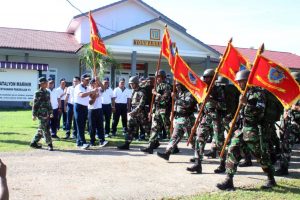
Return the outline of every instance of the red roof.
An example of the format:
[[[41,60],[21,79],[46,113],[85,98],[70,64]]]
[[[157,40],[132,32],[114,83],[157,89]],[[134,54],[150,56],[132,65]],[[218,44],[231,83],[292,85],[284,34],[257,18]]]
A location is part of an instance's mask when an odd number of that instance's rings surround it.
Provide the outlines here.
[[[289,68],[300,69],[300,56],[288,52],[284,52],[272,51],[265,50],[263,54],[265,56],[276,62],[278,62],[277,63]],[[257,50],[258,49],[244,48],[238,48],[237,46],[237,48],[242,55],[249,59],[249,61],[253,62],[255,58]],[[226,48],[226,46],[211,45],[209,45],[220,53],[223,54]]]
[[[0,27],[0,48],[12,48],[23,49],[34,50],[51,51],[62,52],[75,53],[83,46],[78,43],[74,35],[64,32],[58,32],[48,31],[34,30],[26,29],[12,28]]]

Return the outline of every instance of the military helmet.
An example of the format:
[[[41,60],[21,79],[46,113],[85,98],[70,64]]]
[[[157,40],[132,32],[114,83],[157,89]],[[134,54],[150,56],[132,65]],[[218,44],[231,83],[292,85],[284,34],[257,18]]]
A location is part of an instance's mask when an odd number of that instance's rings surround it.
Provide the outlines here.
[[[228,79],[222,76],[218,76],[218,80],[217,78],[216,83],[223,84],[228,84],[229,83]]]
[[[295,79],[299,84],[300,82],[300,72],[292,72],[291,74]]]
[[[213,77],[215,73],[214,69],[206,69],[203,74],[203,77]]]
[[[238,72],[237,73],[235,77],[235,81],[247,80],[249,76],[250,72],[249,70],[245,69],[246,70],[242,70]]]
[[[138,84],[139,82],[139,77],[137,76],[132,76],[131,78],[130,76],[129,83],[130,84]]]
[[[156,71],[156,76],[159,76],[157,75],[164,77],[166,77],[166,72],[164,70],[160,69],[157,74],[157,72]]]

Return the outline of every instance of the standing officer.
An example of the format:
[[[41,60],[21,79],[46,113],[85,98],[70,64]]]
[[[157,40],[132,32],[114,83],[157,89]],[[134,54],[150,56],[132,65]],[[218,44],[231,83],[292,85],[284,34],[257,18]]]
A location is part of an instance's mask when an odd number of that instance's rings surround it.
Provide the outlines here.
[[[221,151],[223,145],[224,139],[224,128],[221,121],[221,114],[226,108],[224,89],[223,91],[221,87],[214,86],[212,89],[204,108],[204,113],[202,117],[201,121],[197,129],[197,135],[195,147],[195,153],[196,163],[192,167],[188,167],[187,170],[193,172],[202,173],[202,167],[201,163],[203,159],[204,151],[207,140],[211,132],[213,132],[213,136],[215,143],[215,151]],[[213,69],[208,69],[204,71],[203,76],[204,82],[209,86],[215,73]],[[222,162],[225,164],[223,160]]]
[[[158,135],[163,132],[163,127],[165,130],[167,135],[171,135],[169,134],[170,126],[170,116],[171,108],[170,110],[171,100],[171,92],[172,90],[171,85],[166,82],[166,72],[163,70],[159,70],[157,74],[157,87],[152,90],[152,94],[155,95],[155,99],[152,112],[153,114],[151,117],[149,114],[148,119],[151,119],[152,116],[152,123],[151,127],[149,143],[149,147],[153,145],[155,149],[156,148],[160,145],[158,141]]]
[[[166,160],[169,160],[169,158],[174,148],[177,148],[177,145],[181,140],[184,135],[185,134],[189,134],[193,125],[193,120],[190,119],[194,118],[194,112],[197,103],[195,99],[192,95],[183,85],[178,82],[176,82],[176,89],[177,91],[174,108],[174,128],[171,139],[170,140],[165,152],[163,153],[158,152],[157,155],[162,158]],[[153,146],[149,146],[151,147],[148,147],[148,153],[152,153],[153,151]]]
[[[119,149],[124,150],[128,150],[129,146],[132,141],[134,135],[138,134],[139,129],[140,125],[143,125],[143,123],[147,117],[147,114],[145,108],[146,99],[145,92],[142,88],[139,87],[139,80],[138,76],[134,76],[129,79],[129,83],[131,87],[133,90],[131,101],[131,108],[129,113],[128,114],[129,117],[128,122],[128,133],[125,134],[125,142],[124,144],[117,147]]]
[[[61,116],[63,116],[63,130],[66,130],[66,125],[67,121],[66,110],[64,109],[66,94],[66,82],[65,78],[61,78],[63,79],[60,79],[60,85],[56,90],[60,99],[60,105],[62,106],[61,108],[61,112],[59,112],[57,128],[59,131],[60,127]]]
[[[270,157],[267,153],[267,145],[259,131],[260,122],[264,117],[265,108],[266,104],[264,92],[259,88],[255,87],[251,87],[247,92],[245,97],[241,96],[240,101],[243,107],[240,111],[240,116],[242,119],[242,128],[236,130],[232,139],[228,151],[226,162],[226,170],[227,176],[224,182],[217,184],[217,187],[222,190],[234,190],[233,177],[237,169],[238,164],[241,158],[241,147],[246,146],[261,165],[264,172],[267,173],[268,179],[266,183],[262,187],[262,189],[267,189],[272,187],[276,185],[274,177],[274,169],[271,162]],[[242,70],[237,73],[235,79],[243,90],[245,89],[250,71],[246,70]]]
[[[39,80],[40,87],[38,91],[35,92],[32,109],[32,120],[36,120],[37,117],[39,121],[39,126],[37,132],[34,137],[30,145],[30,147],[35,148],[42,148],[42,146],[38,145],[39,140],[43,137],[44,137],[49,151],[53,151],[53,148],[51,136],[49,129],[50,129],[49,124],[49,118],[53,118],[53,111],[51,105],[50,98],[50,94],[46,88],[47,88],[47,79],[43,77],[42,76]]]
[[[122,117],[122,121],[123,131],[124,135],[127,131],[127,110],[129,110],[130,100],[131,93],[130,90],[125,87],[125,80],[126,79],[122,78],[119,83],[119,85],[118,87],[114,89],[113,95],[112,110],[113,114],[112,131],[112,135],[116,135],[117,130],[117,126],[119,121],[120,116]]]
[[[112,111],[112,103],[114,100],[113,95],[113,91],[110,86],[109,83],[109,79],[107,76],[103,81],[104,88],[102,91],[102,97],[101,95],[102,100],[102,104],[103,112],[105,123],[105,137],[109,137],[110,130],[110,126]],[[112,135],[115,136],[115,134]],[[114,102],[113,104],[115,104]]]

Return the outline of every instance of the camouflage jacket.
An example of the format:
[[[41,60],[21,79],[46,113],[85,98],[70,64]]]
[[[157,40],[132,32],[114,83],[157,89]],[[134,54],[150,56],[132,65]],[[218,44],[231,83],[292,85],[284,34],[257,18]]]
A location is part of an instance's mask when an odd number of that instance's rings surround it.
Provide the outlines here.
[[[142,112],[145,112],[146,98],[145,91],[141,88],[140,87],[136,90],[133,90],[132,96],[131,99],[131,105],[132,109],[131,111],[132,115],[135,115]]]
[[[208,97],[207,101],[205,105],[205,112],[225,111],[226,111],[226,107],[225,94],[224,89],[220,86],[214,86],[211,91],[210,95]]]
[[[155,96],[155,105],[156,109],[165,109],[170,105],[171,101],[171,93],[172,89],[170,85],[171,84],[165,83],[167,82],[163,82],[159,84],[158,84],[156,88],[156,92],[160,94],[162,96]]]
[[[196,104],[197,104],[196,100],[191,93],[187,90],[177,93],[175,101],[174,109],[175,113],[175,118],[178,117],[186,117],[192,115],[193,113],[196,109]]]
[[[41,118],[49,117],[49,115],[53,113],[53,112],[50,100],[50,94],[47,90],[39,89],[39,90],[35,92],[33,104],[32,111],[32,115],[36,117]]]

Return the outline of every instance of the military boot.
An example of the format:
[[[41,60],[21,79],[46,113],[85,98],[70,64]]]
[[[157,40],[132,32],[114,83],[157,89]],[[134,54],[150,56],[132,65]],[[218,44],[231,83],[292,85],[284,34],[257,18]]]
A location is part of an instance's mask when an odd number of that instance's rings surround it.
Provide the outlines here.
[[[276,181],[275,181],[273,173],[268,169],[268,179],[265,183],[265,184],[261,186],[261,189],[270,189],[274,186],[276,186]]]
[[[190,163],[191,162],[195,163],[196,162],[196,158],[194,157],[190,159]]]
[[[49,151],[53,151],[53,145],[52,144],[48,144],[48,149]]]
[[[227,176],[225,180],[226,181],[221,182],[223,183],[218,183],[216,186],[218,189],[223,190],[231,191],[234,190],[233,179],[233,175],[231,175],[227,174]]]
[[[202,172],[202,168],[201,161],[198,157],[195,161],[195,164],[192,166],[191,167],[187,167],[187,169],[186,170],[191,172],[195,172],[199,174],[203,173]]]
[[[31,148],[39,149],[43,147],[36,142],[31,142],[30,145]]]
[[[174,154],[176,154],[180,152],[179,148],[176,146],[172,149],[171,153]]]
[[[207,157],[216,158],[217,157],[217,153],[216,148],[213,148],[208,152],[203,155]]]
[[[155,143],[151,142],[148,147],[144,148],[140,148],[140,152],[141,151],[145,153],[153,154],[154,144]]]
[[[221,160],[221,162],[218,168],[214,170],[214,173],[224,173],[226,171],[225,166],[225,160]]]
[[[154,143],[153,149],[157,149],[160,145],[159,141],[157,140],[155,140]]]
[[[288,171],[288,167],[286,166],[280,165],[280,168],[275,171],[275,176],[284,176],[289,174]]]
[[[247,155],[245,155],[245,157],[244,161],[239,164],[239,167],[247,167],[252,166],[251,154]]]
[[[129,150],[129,146],[130,144],[127,140],[124,144],[120,145],[119,145],[116,147],[120,150]]]
[[[157,152],[157,156],[158,156],[168,161],[170,156],[171,152],[167,151],[163,153]]]

